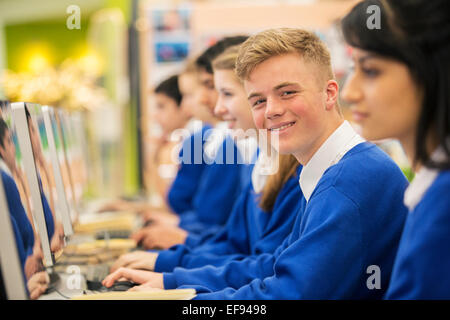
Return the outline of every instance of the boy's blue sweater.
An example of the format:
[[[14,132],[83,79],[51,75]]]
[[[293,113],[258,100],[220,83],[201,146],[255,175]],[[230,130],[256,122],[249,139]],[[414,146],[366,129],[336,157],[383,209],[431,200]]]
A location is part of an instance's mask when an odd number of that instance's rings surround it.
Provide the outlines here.
[[[199,294],[196,299],[357,299],[380,298],[386,291],[407,210],[402,201],[404,191],[407,185],[407,180],[399,168],[387,155],[371,143],[361,143],[353,148],[336,164],[327,169],[319,181],[308,202],[302,196],[299,212],[292,233],[273,254],[262,254],[254,258],[250,257],[240,261],[234,261],[222,267],[209,266],[188,270],[176,268],[173,273],[164,273],[164,288],[175,288],[184,285],[197,288]],[[368,267],[377,265],[381,271],[381,289],[369,289],[368,282],[371,274],[367,273]]]

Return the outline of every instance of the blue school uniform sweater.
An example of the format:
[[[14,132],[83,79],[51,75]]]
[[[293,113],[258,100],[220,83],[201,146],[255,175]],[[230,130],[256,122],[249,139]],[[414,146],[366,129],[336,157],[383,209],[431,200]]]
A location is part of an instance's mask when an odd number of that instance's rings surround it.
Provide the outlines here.
[[[242,190],[243,184],[241,180],[241,169],[244,165],[239,152],[233,140],[227,135],[219,148],[214,159],[207,159],[208,163],[205,167],[199,181],[192,203],[193,209],[181,213],[179,226],[189,232],[200,233],[207,229],[214,228],[218,229],[225,224],[235,202]]]
[[[289,178],[280,191],[271,212],[264,212],[259,205],[260,194],[255,193],[252,184],[248,184],[246,190],[237,201],[229,220],[218,234],[198,247],[192,249],[184,245],[179,245],[169,250],[160,252],[156,261],[155,268],[156,272],[171,271],[176,267],[193,268],[209,265],[220,266],[237,259],[241,259],[250,255],[257,255],[267,252],[273,252],[290,233],[298,211],[302,194],[298,185],[298,179],[301,168],[299,165],[295,175]]]
[[[419,203],[408,215],[403,232],[396,259],[388,291],[385,298],[390,299],[450,299],[450,258],[448,246],[450,242],[450,170],[440,172]]]
[[[168,192],[167,201],[172,211],[178,214],[194,209],[193,200],[197,191],[199,183],[200,183],[202,174],[206,164],[203,160],[203,151],[204,143],[209,135],[211,127],[210,125],[204,125],[201,130],[194,133],[183,141],[181,149],[178,157],[182,160],[176,176]]]
[[[223,234],[222,229],[225,229],[228,222],[226,224],[217,228],[209,228],[204,230],[200,232],[190,232],[187,237],[183,245],[189,248],[195,248],[206,242],[213,238],[218,239],[218,234]],[[247,190],[247,186],[251,183],[251,176],[254,164],[244,164],[240,166],[240,179],[242,187],[242,194],[237,199],[232,209],[232,213],[237,204],[240,200],[239,199],[245,194],[245,190]],[[232,214],[231,212],[229,220]]]
[[[45,195],[41,189],[41,199],[43,206],[44,213],[46,224],[48,238],[50,242],[54,234],[55,224],[50,206]]]
[[[196,299],[357,299],[380,298],[386,291],[394,259],[407,211],[402,201],[403,194],[407,184],[407,180],[401,171],[387,155],[371,143],[360,143],[345,154],[338,163],[328,168],[319,181],[308,202],[302,196],[299,212],[292,233],[274,253],[232,262],[219,268],[209,266],[190,270],[176,268],[172,274],[164,274],[164,286],[170,288],[186,285],[197,289],[199,293]],[[367,273],[368,267],[377,265],[381,271],[381,289],[369,289],[367,282],[371,274]]]
[[[5,171],[1,170],[1,174],[9,209],[12,218],[19,232],[20,240],[26,256],[30,255],[33,251],[34,241],[34,234],[32,226],[29,220],[21,201],[20,195],[15,182],[13,178],[8,174]]]

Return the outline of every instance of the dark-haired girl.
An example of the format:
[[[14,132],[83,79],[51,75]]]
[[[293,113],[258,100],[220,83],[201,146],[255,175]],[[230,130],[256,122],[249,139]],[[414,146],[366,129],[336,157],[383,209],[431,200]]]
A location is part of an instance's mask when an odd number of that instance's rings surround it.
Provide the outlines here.
[[[351,103],[354,118],[361,126],[364,137],[371,140],[394,138],[400,141],[416,174],[414,179],[404,195],[404,203],[409,209],[388,290],[385,297],[389,299],[450,299],[450,255],[448,251],[450,240],[450,34],[450,8],[446,0],[427,1],[423,0],[408,1],[404,0],[384,1],[371,0],[359,3],[343,20],[343,30],[346,40],[353,49],[354,70],[343,92],[344,99]],[[367,20],[370,6],[379,8],[380,28],[367,28]]]

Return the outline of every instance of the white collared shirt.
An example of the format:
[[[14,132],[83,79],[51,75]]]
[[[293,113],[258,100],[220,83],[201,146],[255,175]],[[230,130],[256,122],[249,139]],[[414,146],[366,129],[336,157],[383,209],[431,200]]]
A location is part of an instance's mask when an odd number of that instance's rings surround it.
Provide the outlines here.
[[[240,153],[241,158],[245,165],[246,164],[251,164],[253,160],[254,162],[255,160],[255,154],[258,148],[258,143],[256,138],[252,136],[248,136],[250,137],[240,138],[236,140],[236,146]]]
[[[267,181],[268,176],[275,174],[278,170],[279,164],[279,159],[278,154],[273,148],[271,151],[272,155],[270,158],[267,154],[267,150],[261,148],[257,159],[253,168],[251,176],[252,184],[253,188],[256,193],[260,193],[263,189]]]
[[[204,144],[204,150],[205,154],[210,158],[208,159],[215,159],[216,156],[218,151],[227,135],[228,125],[225,121],[224,121],[217,123],[211,130],[212,130]]]
[[[310,197],[323,174],[329,167],[335,164],[350,150],[357,145],[365,141],[361,136],[357,134],[348,121],[344,121],[327,139],[315,153],[309,161],[303,168],[300,175],[299,182],[301,189],[306,200],[309,201]]]
[[[413,180],[410,184],[406,190],[404,194],[404,203],[408,208],[411,212],[415,208],[422,199],[424,195],[429,188],[435,180],[439,173],[439,170],[435,169],[428,168],[423,166],[416,174]],[[445,159],[445,154],[442,149],[438,148],[432,154],[430,158],[436,161],[441,161]]]
[[[13,176],[9,168],[4,160],[0,158],[0,169],[2,170],[10,176],[12,177]]]

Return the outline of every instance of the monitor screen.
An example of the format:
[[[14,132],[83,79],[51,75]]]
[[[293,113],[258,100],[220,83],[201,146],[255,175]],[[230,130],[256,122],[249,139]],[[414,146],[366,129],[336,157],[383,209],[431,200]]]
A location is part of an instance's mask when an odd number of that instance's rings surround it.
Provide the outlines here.
[[[55,132],[58,136],[60,143],[62,158],[61,166],[65,177],[65,184],[67,193],[74,216],[75,221],[78,217],[77,194],[75,184],[77,180],[77,172],[74,173],[75,162],[73,156],[72,137],[69,131],[67,123],[67,118],[66,113],[62,110],[56,110],[55,108],[53,117]]]
[[[59,132],[58,132],[53,108],[47,106],[43,106],[39,113],[38,119],[41,119],[44,127],[43,134],[44,135],[48,150],[49,161],[51,165],[56,189],[57,199],[57,210],[63,224],[65,237],[73,235],[73,230],[70,205],[68,199],[68,192],[67,171],[64,175],[62,170],[66,170]]]
[[[49,203],[45,194],[42,173],[50,190],[46,190],[51,194],[52,190],[50,180],[48,176],[48,169],[45,169],[45,161],[41,147],[40,139],[37,127],[31,116],[31,112],[27,112],[30,108],[32,112],[36,105],[20,102],[11,104],[12,118],[13,127],[17,135],[18,144],[17,146],[20,154],[19,159],[23,165],[27,186],[29,193],[32,211],[33,224],[39,236],[41,246],[43,255],[43,262],[46,267],[51,267],[54,263],[53,255],[51,251],[50,242],[55,232],[55,221],[51,207],[51,201]]]

